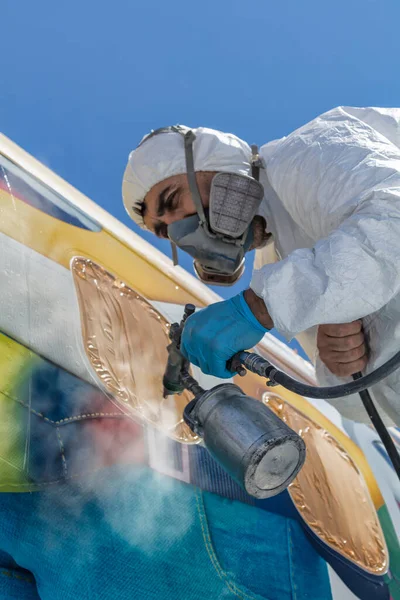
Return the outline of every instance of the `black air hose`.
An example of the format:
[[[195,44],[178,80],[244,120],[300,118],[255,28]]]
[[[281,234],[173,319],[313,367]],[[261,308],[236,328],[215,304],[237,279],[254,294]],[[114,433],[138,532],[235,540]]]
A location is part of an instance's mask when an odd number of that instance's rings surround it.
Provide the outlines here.
[[[359,392],[361,399],[370,419],[376,430],[388,454],[397,475],[400,481],[400,457],[395,445],[374,404],[368,390],[363,390]],[[358,380],[362,378],[362,374],[359,372],[353,375],[353,380]]]
[[[249,370],[269,379],[270,385],[278,384],[300,395],[306,396],[317,399],[332,399],[350,395],[354,393],[358,393],[370,387],[386,377],[396,370],[400,365],[400,352],[396,353],[391,359],[371,373],[360,378],[352,382],[336,386],[322,387],[311,386],[300,382],[294,379],[288,375],[278,370],[266,360],[256,354],[246,352],[242,352],[235,355],[233,359],[233,365],[240,363]]]

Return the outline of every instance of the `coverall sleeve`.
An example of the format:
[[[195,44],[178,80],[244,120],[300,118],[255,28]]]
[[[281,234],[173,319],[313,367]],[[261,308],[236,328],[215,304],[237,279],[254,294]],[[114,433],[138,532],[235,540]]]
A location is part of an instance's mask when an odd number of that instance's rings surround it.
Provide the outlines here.
[[[277,330],[288,339],[317,324],[349,322],[370,315],[388,303],[400,290],[400,148],[367,123],[338,108],[324,115],[285,138],[267,163],[267,172],[271,185],[295,222],[313,239],[317,240],[314,247],[296,250],[283,260],[254,272],[250,287],[264,300]]]

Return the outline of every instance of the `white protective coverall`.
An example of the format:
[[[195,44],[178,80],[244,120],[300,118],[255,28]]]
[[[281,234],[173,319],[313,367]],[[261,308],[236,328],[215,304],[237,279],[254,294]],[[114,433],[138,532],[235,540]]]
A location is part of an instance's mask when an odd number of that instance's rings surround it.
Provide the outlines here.
[[[265,195],[260,211],[267,221],[267,230],[272,233],[272,245],[257,251],[251,287],[265,302],[277,330],[289,340],[295,336],[315,363],[319,385],[337,385],[345,381],[331,374],[317,356],[316,345],[317,324],[326,323],[346,323],[362,318],[370,350],[367,372],[374,370],[400,350],[400,109],[360,108],[338,107],[322,115],[284,138],[266,144],[259,150],[267,168],[260,171],[260,181],[264,185]],[[385,423],[400,425],[400,369],[370,389]],[[368,417],[358,394],[330,401],[344,416],[354,420],[369,423]]]

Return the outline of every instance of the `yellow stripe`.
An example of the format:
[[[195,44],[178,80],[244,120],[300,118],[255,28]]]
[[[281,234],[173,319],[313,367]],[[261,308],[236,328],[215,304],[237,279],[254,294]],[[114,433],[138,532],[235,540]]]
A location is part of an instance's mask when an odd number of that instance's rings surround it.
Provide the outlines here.
[[[93,259],[148,299],[181,304],[191,302],[203,307],[204,301],[183,286],[177,284],[173,278],[156,267],[150,259],[143,258],[107,231],[93,232],[68,224],[48,215],[18,199],[12,198],[8,192],[0,189],[0,231],[12,238],[69,269],[71,259],[75,256],[83,256]]]

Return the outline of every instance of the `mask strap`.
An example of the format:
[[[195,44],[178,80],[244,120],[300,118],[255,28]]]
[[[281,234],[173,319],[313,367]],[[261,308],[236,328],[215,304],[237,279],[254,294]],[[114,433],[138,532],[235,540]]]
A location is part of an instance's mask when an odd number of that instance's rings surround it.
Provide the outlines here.
[[[200,223],[208,233],[208,226],[200,194],[197,183],[194,167],[193,144],[196,137],[192,130],[186,130],[177,126],[172,129],[184,136],[184,143],[186,166],[186,171],[191,194],[199,219]],[[174,267],[178,265],[178,253],[176,244],[171,241],[172,255]]]
[[[208,226],[201,198],[197,184],[195,171],[194,168],[193,143],[196,137],[191,129],[184,134],[184,140],[186,164],[187,176],[191,193],[200,222],[201,225],[205,226],[208,232]]]
[[[177,246],[174,242],[170,240],[172,255],[173,266],[177,266],[179,265],[178,256]]]
[[[193,144],[196,137],[192,130],[185,130],[176,126],[171,130],[182,134],[184,138],[184,143],[186,166],[186,170],[190,192],[200,221],[200,225],[204,227],[205,231],[209,231],[203,205],[197,183],[194,167]],[[178,266],[178,256],[176,244],[171,241],[172,257],[174,266]]]
[[[138,147],[153,137],[159,134],[173,132],[181,134],[185,139],[185,158],[186,156],[186,135],[191,132],[186,128],[179,125],[163,127],[151,131],[141,142]],[[179,264],[177,247],[174,242],[170,241],[171,245],[171,248],[173,265],[176,266]],[[194,195],[192,190],[191,191],[196,205],[195,193]],[[199,196],[197,185],[195,188]],[[192,164],[193,162],[193,151],[192,154]],[[193,133],[193,139],[195,138]],[[193,140],[192,140],[188,143],[191,143]],[[187,157],[186,160],[187,163]]]
[[[164,133],[169,133],[171,132],[178,133],[184,136],[188,129],[189,128],[179,125],[175,125],[171,126],[161,127],[155,130],[151,130],[151,132],[145,136],[142,140],[138,145],[137,148],[143,145],[147,141],[157,135]]]
[[[263,165],[262,160],[259,155],[258,146],[256,145],[251,145],[252,154],[251,163],[251,167],[252,177],[257,181],[259,181],[260,168],[263,168]]]

